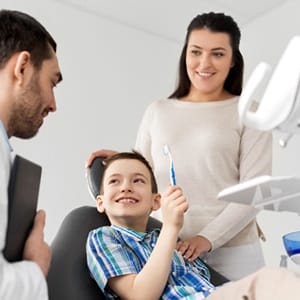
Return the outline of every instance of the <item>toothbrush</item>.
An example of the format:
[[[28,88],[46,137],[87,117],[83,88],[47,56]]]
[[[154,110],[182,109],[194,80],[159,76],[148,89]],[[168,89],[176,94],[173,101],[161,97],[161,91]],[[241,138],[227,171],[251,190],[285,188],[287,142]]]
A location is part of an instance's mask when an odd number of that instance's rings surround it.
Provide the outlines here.
[[[170,150],[168,146],[169,145],[164,145],[163,149],[163,153],[169,157],[170,167],[170,171],[169,169],[170,175],[170,181],[172,185],[176,185],[176,181],[175,172],[173,161]]]

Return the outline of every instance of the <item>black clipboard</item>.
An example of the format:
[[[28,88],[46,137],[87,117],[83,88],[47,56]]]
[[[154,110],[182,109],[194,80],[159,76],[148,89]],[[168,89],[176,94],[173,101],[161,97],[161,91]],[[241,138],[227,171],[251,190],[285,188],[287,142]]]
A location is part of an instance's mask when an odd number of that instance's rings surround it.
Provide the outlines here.
[[[24,244],[32,227],[34,218],[36,214],[38,199],[42,168],[37,164],[18,155],[16,155],[14,159],[10,175],[8,190],[8,222],[7,227],[5,247],[3,251],[4,256],[9,262],[14,262],[22,260]]]

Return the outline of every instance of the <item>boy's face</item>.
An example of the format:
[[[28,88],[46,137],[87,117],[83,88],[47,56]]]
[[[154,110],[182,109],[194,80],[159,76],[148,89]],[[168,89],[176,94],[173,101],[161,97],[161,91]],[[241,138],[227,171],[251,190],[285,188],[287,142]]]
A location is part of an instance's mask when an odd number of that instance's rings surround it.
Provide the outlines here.
[[[138,160],[132,159],[120,159],[111,163],[106,170],[104,175],[102,187],[103,191],[101,195],[97,197],[97,207],[100,212],[105,212],[109,218],[112,224],[128,227],[141,231],[145,230],[148,218],[152,210],[158,209],[160,205],[160,195],[152,193],[150,172],[144,164]]]

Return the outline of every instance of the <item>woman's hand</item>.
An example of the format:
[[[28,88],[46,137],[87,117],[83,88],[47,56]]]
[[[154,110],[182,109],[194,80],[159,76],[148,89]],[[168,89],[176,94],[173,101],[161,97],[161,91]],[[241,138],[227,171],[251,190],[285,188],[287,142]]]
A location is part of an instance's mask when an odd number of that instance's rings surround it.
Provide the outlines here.
[[[94,159],[98,157],[102,157],[106,158],[118,153],[117,151],[113,150],[103,149],[101,149],[91,153],[89,157],[88,157],[86,161],[85,166],[87,168],[91,165]]]
[[[209,240],[204,237],[200,236],[196,236],[185,240],[182,240],[177,243],[176,250],[178,250],[186,260],[191,261],[189,262],[193,261],[201,255],[211,250],[212,246]]]

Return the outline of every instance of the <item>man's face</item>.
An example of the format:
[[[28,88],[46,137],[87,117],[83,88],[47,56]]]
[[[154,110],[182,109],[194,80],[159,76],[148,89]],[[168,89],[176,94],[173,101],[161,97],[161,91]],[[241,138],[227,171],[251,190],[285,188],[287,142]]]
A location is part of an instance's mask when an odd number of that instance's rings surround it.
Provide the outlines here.
[[[51,58],[43,61],[41,68],[37,71],[32,65],[33,71],[31,77],[28,81],[15,97],[12,114],[8,126],[8,131],[14,136],[22,138],[31,138],[36,134],[43,123],[43,119],[47,116],[49,112],[54,112],[56,109],[56,103],[53,89],[61,79],[61,75],[56,55],[53,51]]]

